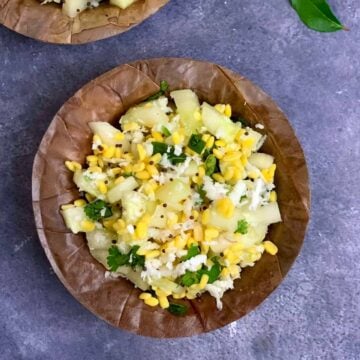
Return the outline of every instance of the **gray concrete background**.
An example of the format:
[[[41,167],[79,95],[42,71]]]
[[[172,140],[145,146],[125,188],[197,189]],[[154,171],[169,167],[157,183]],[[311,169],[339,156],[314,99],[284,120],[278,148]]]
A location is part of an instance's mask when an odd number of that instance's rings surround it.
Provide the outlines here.
[[[71,47],[48,45],[25,38],[0,27],[0,103],[1,190],[0,311],[0,359],[173,359],[360,359],[359,319],[360,309],[359,261],[360,132],[360,9],[356,0],[330,0],[338,15],[352,31],[326,34],[312,32],[302,25],[286,0],[192,0],[172,0],[169,5],[149,20],[122,36],[83,46]],[[74,300],[53,273],[38,241],[33,222],[31,204],[31,170],[33,158],[40,140],[53,116],[66,99],[88,81],[119,64],[143,58],[161,56],[191,57],[213,61],[243,74],[259,85],[273,97],[288,116],[304,148],[310,169],[313,199],[312,206],[312,219],[301,255],[283,283],[258,309],[239,321],[212,333],[186,339],[162,341],[139,337],[113,328],[99,320]]]

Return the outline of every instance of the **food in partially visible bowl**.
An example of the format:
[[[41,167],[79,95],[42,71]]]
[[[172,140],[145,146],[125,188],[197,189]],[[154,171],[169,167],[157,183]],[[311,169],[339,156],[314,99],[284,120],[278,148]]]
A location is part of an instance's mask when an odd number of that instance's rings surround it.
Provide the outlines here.
[[[216,299],[217,308],[221,311],[223,294],[234,287],[234,280],[240,278],[242,268],[256,266],[264,251],[272,255],[277,253],[277,245],[265,239],[270,225],[281,221],[274,180],[276,166],[273,156],[259,151],[267,136],[255,130],[265,128],[257,123],[253,129],[243,119],[232,117],[232,104],[217,104],[213,106],[205,102],[201,104],[196,93],[189,89],[173,90],[169,98],[164,96],[167,86],[166,82],[161,82],[161,91],[140,104],[130,107],[120,119],[120,127],[99,121],[88,122],[93,133],[92,154],[88,154],[84,165],[69,159],[65,163],[68,169],[74,172],[73,179],[83,197],[61,207],[61,212],[67,226],[74,234],[84,231],[91,254],[109,271],[105,275],[113,278],[125,277],[141,290],[140,298],[149,306],[159,306],[177,315],[183,315],[188,309],[179,299],[194,299],[207,292]]]
[[[76,17],[79,14],[83,11],[87,9],[92,9],[97,7],[101,4],[102,0],[62,0],[44,0],[41,4],[56,3],[62,5],[62,9],[64,14],[72,18]],[[124,10],[130,6],[138,0],[110,0],[109,3]]]

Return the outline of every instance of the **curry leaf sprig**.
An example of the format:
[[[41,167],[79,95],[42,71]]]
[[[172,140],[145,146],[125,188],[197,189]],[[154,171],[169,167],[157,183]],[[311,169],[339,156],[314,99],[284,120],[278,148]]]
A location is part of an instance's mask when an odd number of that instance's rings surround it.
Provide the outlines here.
[[[326,0],[290,0],[291,5],[297,13],[300,18],[305,25],[314,30],[320,32],[333,32],[341,30],[348,30],[340,21],[335,15]]]

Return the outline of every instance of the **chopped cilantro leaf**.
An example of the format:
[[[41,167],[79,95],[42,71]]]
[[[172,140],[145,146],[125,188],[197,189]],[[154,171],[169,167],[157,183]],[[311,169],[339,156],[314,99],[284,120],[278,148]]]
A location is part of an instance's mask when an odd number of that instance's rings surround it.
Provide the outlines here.
[[[169,129],[164,126],[162,126],[162,133],[167,137],[171,136],[171,131],[170,133]]]
[[[236,228],[235,233],[246,234],[248,231],[248,225],[249,225],[247,221],[244,219],[240,220],[239,220],[237,224],[237,230]]]
[[[157,154],[158,153],[162,155],[167,153],[167,157],[170,162],[174,165],[181,163],[183,163],[186,159],[186,155],[183,153],[176,155],[174,146],[168,145],[164,143],[158,142],[152,142],[153,148],[153,155]]]
[[[178,316],[182,316],[186,314],[188,310],[187,306],[182,304],[174,303],[170,303],[170,304],[167,310],[172,314]]]
[[[186,159],[186,155],[183,153],[179,154],[181,155],[176,155],[174,154],[174,150],[172,149],[170,153],[168,153],[167,157],[170,162],[174,165],[181,163],[183,163]]]
[[[202,152],[206,144],[202,139],[200,134],[192,134],[189,140],[188,145],[189,148],[199,154]]]
[[[108,251],[107,263],[111,271],[115,271],[121,266],[130,266],[134,269],[137,265],[142,268],[144,267],[145,257],[136,254],[140,246],[133,246],[128,254],[123,254],[121,253],[117,246],[111,246]]]
[[[201,201],[200,205],[201,204],[205,202],[206,194],[205,190],[203,189],[203,185],[197,185],[196,188],[196,190],[200,196]],[[198,205],[197,203],[196,205]]]
[[[188,251],[187,255],[186,255],[181,258],[181,261],[185,261],[190,259],[200,254],[200,249],[198,245],[192,244],[188,250]]]
[[[197,273],[199,272],[192,272],[187,270],[185,274],[181,277],[180,282],[183,286],[187,286],[188,287],[192,285],[200,282],[201,277],[202,276]]]
[[[112,211],[109,205],[102,200],[99,200],[99,199],[85,205],[84,210],[85,213],[88,218],[92,220],[97,221],[103,218],[106,218],[112,216]]]
[[[157,154],[158,153],[162,155],[166,153],[167,153],[168,147],[168,145],[164,143],[158,142],[152,142],[153,148],[153,155]]]
[[[208,156],[205,161],[205,172],[207,176],[211,176],[215,171],[217,166],[217,160],[215,156],[211,154],[211,155]]]
[[[217,280],[218,279],[221,272],[221,267],[216,258],[214,258],[211,260],[215,263],[214,264],[210,269],[206,268],[204,268],[198,271],[198,272],[200,276],[200,279],[203,274],[207,274],[209,277],[208,283],[211,284]]]
[[[133,176],[133,173],[130,172],[126,173],[126,172],[121,175],[124,177],[128,177]]]
[[[147,101],[150,101],[155,100],[164,95],[167,90],[168,90],[169,86],[169,85],[166,80],[162,80],[160,83],[160,89],[159,91],[148,98]]]

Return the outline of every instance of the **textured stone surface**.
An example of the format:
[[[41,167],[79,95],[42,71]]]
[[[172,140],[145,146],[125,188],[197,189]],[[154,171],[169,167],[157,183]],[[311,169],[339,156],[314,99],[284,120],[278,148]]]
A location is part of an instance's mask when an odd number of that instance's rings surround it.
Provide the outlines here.
[[[69,47],[41,44],[0,27],[0,107],[1,187],[0,316],[0,359],[199,359],[359,359],[360,269],[359,221],[360,179],[360,33],[358,28],[360,13],[356,0],[331,0],[335,10],[352,31],[329,34],[311,32],[300,23],[286,0],[203,0],[191,1],[173,0],[166,8],[146,22],[122,36],[83,46]],[[36,149],[51,119],[64,101],[89,80],[119,64],[143,57],[178,56],[205,59],[224,65],[250,78],[273,97],[288,115],[304,148],[310,169],[312,188],[312,219],[301,255],[280,288],[255,311],[241,320],[215,332],[192,338],[162,341],[139,337],[114,329],[96,318],[73,299],[53,273],[37,239],[31,210],[31,166]]]

